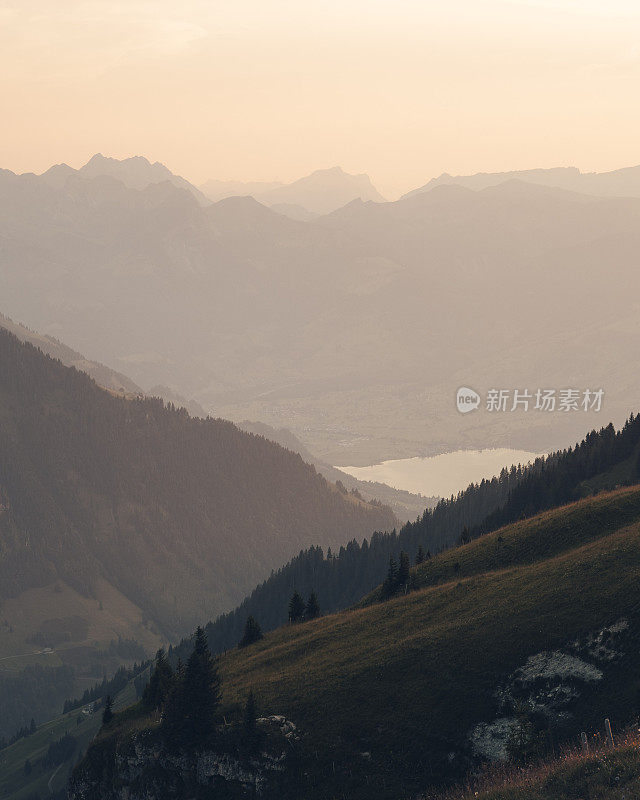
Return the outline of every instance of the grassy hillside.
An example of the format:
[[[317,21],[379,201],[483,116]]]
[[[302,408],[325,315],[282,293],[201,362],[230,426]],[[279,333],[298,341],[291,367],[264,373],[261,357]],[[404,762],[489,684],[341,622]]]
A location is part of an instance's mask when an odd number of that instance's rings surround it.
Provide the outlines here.
[[[309,777],[307,797],[396,798],[414,795],[431,783],[460,778],[475,761],[470,738],[477,725],[510,715],[513,710],[500,708],[495,695],[538,653],[554,656],[533,680],[546,685],[555,676],[560,686],[577,694],[551,718],[550,732],[557,740],[594,727],[606,716],[619,720],[629,718],[638,707],[640,684],[637,656],[640,633],[640,602],[636,593],[640,574],[640,486],[593,497],[502,529],[457,550],[443,554],[412,574],[415,591],[382,603],[374,603],[297,626],[282,627],[246,650],[228,652],[221,660],[225,704],[230,715],[253,688],[263,711],[284,714],[303,728]],[[554,660],[581,668],[567,676],[549,666]],[[600,679],[580,681],[580,670],[600,674]]]
[[[428,800],[566,800],[571,797],[583,800],[632,800],[640,796],[640,738],[637,731],[628,731],[615,740],[614,748],[607,745],[602,738],[594,740],[591,736],[589,752],[585,754],[580,748],[571,748],[560,757],[525,770],[509,768],[493,769],[466,790],[449,792],[445,795],[435,795]]]

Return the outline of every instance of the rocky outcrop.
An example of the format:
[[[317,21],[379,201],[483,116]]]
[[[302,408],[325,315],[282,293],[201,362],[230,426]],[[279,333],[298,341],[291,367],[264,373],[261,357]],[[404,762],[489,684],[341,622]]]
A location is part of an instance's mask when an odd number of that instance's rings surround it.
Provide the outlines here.
[[[519,707],[529,712],[546,718],[550,723],[558,725],[572,720],[574,707],[589,686],[594,686],[604,680],[607,667],[621,658],[625,647],[624,638],[630,627],[627,619],[620,619],[614,624],[570,642],[562,650],[544,651],[530,656],[522,666],[515,670],[495,692],[498,715],[491,721],[478,724],[469,734],[475,756],[492,761],[504,761],[508,759],[507,745],[518,724],[515,709]]]
[[[69,800],[164,800],[168,798],[209,798],[213,789],[219,798],[273,797],[278,775],[285,772],[288,757],[299,738],[295,725],[281,715],[257,719],[258,728],[263,735],[259,752],[251,756],[244,754],[238,744],[238,730],[223,729],[215,745],[194,751],[173,750],[165,745],[155,731],[149,729],[122,737],[103,738],[93,744],[71,778],[68,795]]]

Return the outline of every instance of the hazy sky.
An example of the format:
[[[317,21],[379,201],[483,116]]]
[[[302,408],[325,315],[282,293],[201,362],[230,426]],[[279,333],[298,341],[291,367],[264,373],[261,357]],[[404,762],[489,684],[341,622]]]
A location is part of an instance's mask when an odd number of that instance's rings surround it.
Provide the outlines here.
[[[367,172],[387,196],[415,187],[441,172],[459,173],[573,164],[585,170],[605,170],[640,163],[640,3],[634,0],[325,0],[321,3],[308,0],[166,0],[117,2],[70,0],[0,0],[0,94],[4,119],[0,132],[0,166],[19,171],[40,171],[61,160],[78,167],[96,151],[117,157],[144,154],[199,184],[207,178],[290,180],[317,168],[339,165],[351,172]]]

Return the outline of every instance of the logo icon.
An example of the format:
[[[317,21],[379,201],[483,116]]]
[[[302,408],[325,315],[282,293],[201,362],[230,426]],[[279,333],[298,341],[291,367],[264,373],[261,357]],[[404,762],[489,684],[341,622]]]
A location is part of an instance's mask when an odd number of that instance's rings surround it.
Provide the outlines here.
[[[475,410],[479,407],[481,399],[480,395],[472,389],[467,387],[462,387],[457,390],[456,399],[457,408],[460,413],[468,413]]]

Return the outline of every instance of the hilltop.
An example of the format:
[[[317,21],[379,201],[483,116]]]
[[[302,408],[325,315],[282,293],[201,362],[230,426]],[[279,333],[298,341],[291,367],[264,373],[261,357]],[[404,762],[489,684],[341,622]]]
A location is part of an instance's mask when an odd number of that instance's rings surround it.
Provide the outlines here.
[[[606,715],[622,723],[636,713],[640,683],[634,659],[640,639],[640,610],[635,591],[640,570],[640,486],[594,496],[508,526],[434,558],[412,571],[413,592],[299,625],[283,626],[247,649],[230,651],[220,659],[226,714],[232,715],[252,688],[264,713],[282,714],[302,731],[305,797],[393,798],[413,796],[434,784],[458,779],[483,758],[503,756],[519,702],[535,708],[541,732],[555,742],[571,739],[582,730],[596,729]],[[115,736],[121,749],[141,726],[130,715],[93,747],[108,751]],[[300,790],[293,777],[289,796]]]

